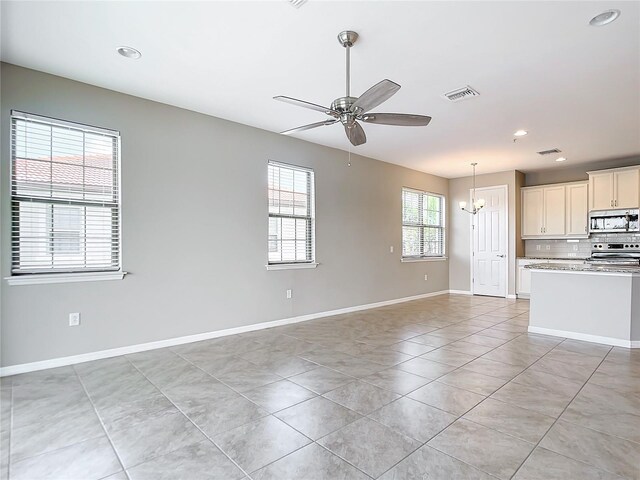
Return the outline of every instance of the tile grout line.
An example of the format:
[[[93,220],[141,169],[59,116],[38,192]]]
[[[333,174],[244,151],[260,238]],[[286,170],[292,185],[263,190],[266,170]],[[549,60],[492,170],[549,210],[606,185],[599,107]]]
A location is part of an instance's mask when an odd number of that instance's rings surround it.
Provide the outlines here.
[[[497,323],[490,326],[484,328],[476,332],[470,334],[466,336],[448,343],[439,347],[434,348],[433,350],[437,350],[446,347],[452,343],[455,343],[456,341],[460,341],[465,339],[476,334],[479,334],[485,330],[490,329],[514,319],[521,315],[522,315],[527,312],[523,312],[511,317],[495,317],[498,318],[504,318],[503,320]],[[246,398],[253,403],[255,403],[241,392],[239,392],[222,381],[218,379],[213,375],[205,371],[181,355],[177,353],[172,351],[177,357],[181,358],[186,361],[190,364],[203,371],[209,376],[210,376],[221,383],[229,388],[233,391]],[[464,319],[459,319],[456,321],[447,325],[439,327],[432,331],[435,331],[455,325],[461,323],[466,322],[473,318],[484,315],[488,315],[494,310],[490,310],[490,311],[480,314]],[[506,344],[524,335],[526,333],[520,333],[515,337],[508,340],[488,351],[483,354],[484,355],[489,352]],[[290,338],[294,338],[303,341],[311,343],[315,343],[314,342],[310,342],[304,338],[302,339],[299,338],[294,335],[291,335],[287,333],[283,333],[279,335],[281,335],[286,336]],[[86,386],[84,386],[84,383],[80,380],[86,395],[88,396],[90,401],[91,401],[94,411],[97,413],[95,406],[92,401],[90,396],[88,395],[88,391],[86,390]],[[346,375],[354,379],[350,382],[350,383],[354,381],[363,381],[367,383],[369,383],[359,377],[352,377],[348,375]],[[398,364],[389,366],[387,365],[377,364],[383,367],[382,370],[386,370],[387,369],[392,368]],[[399,327],[396,326],[389,328],[379,333],[383,333],[387,331],[392,330],[396,328],[401,328],[401,326]],[[437,381],[441,376],[435,379],[432,379],[424,377],[423,378],[427,379],[429,384],[430,383],[434,381]],[[141,372],[139,368],[134,365],[133,366],[148,380],[149,380],[144,373]],[[279,412],[280,410],[277,411],[272,413],[270,413],[264,417],[263,418],[267,416],[274,416],[275,418],[275,413]],[[455,367],[453,371],[457,370],[461,368],[466,365],[466,363],[460,366],[456,367]],[[289,408],[304,402],[307,400],[303,400],[303,401],[285,408]],[[373,348],[385,348],[385,346],[379,346],[381,345],[375,346],[374,344]],[[178,411],[180,411],[185,417],[190,418],[183,412],[178,407]],[[507,307],[501,306],[500,307],[496,307],[495,310],[497,310]],[[260,348],[270,347],[267,345],[269,344],[261,344],[264,346]],[[408,396],[410,392],[408,393],[400,396],[401,399],[404,396]],[[328,367],[321,365],[325,368],[336,371],[330,367]],[[410,355],[412,358],[416,358],[420,357],[420,355],[416,356]],[[277,381],[281,381],[283,379],[287,379],[290,377],[282,377],[281,380],[277,380]],[[298,357],[298,355],[292,354],[289,356],[294,357]],[[422,335],[422,333],[416,332],[417,334],[416,336]],[[79,377],[79,376],[77,372],[74,367],[75,374]],[[398,340],[401,341],[408,341],[408,339],[401,339],[403,340]],[[481,355],[475,358],[474,359],[474,360],[481,357],[483,356]],[[106,429],[104,427],[104,423],[103,425],[103,429],[106,433]],[[127,359],[128,363],[132,363],[128,358]],[[149,382],[153,385],[157,388],[153,382]],[[111,440],[107,432],[107,436],[111,442]],[[357,355],[350,355],[352,356],[357,358]],[[503,338],[499,338],[499,340],[504,340]],[[338,371],[339,374],[340,372],[343,376],[344,375],[343,373]],[[206,438],[210,438],[209,437],[205,435]],[[482,303],[485,304],[489,302],[487,302]],[[342,386],[340,387],[335,387],[337,388],[341,388]],[[313,393],[317,395],[315,391]],[[99,414],[97,418],[100,418]],[[126,356],[123,355],[123,357],[127,357]],[[472,361],[471,359],[468,363]],[[302,386],[301,386],[303,388],[307,388]],[[113,443],[112,445],[111,443],[112,447],[113,449]],[[434,408],[438,408],[436,407],[431,407]],[[507,331],[505,330],[505,332],[509,332]],[[412,338],[414,337],[410,337],[408,338]],[[491,338],[495,338],[497,337],[493,337]],[[315,345],[319,345],[321,344],[317,344]],[[442,362],[438,362],[436,363],[440,363]],[[458,388],[460,387],[456,387],[454,388]],[[117,456],[117,452],[116,450],[116,454]],[[118,458],[120,460],[119,455]],[[121,464],[122,466],[122,462],[120,462]],[[295,376],[295,373],[294,375],[291,376]],[[243,471],[245,470],[240,469]],[[261,342],[256,342],[259,343]],[[376,362],[371,362],[374,363]],[[276,375],[279,376],[281,375]],[[270,382],[273,383],[275,382]],[[420,388],[422,387],[417,387]],[[472,392],[475,393],[477,392]],[[459,418],[462,416],[458,417]],[[114,450],[115,452],[115,447]],[[280,457],[283,458],[285,457]]]
[[[81,386],[85,394],[91,405],[94,412],[112,449],[126,477],[130,479],[129,475],[124,466],[124,464],[107,430],[101,417],[98,412],[94,402],[89,393],[81,377],[78,373],[75,366],[71,366],[73,371]],[[119,472],[113,472],[114,474]]]
[[[527,313],[528,312],[524,311],[523,312],[516,315],[512,317],[506,318],[502,321],[473,333],[461,338],[447,344],[436,347],[433,351],[445,348],[452,343],[454,343],[458,341],[464,341],[464,339],[474,335],[479,334],[484,331],[505,323]],[[450,373],[454,372],[475,360],[482,357],[487,354],[496,349],[504,346],[504,345],[509,343],[517,339],[526,335],[529,335],[528,332],[521,332],[515,337],[506,341],[500,345],[498,345],[490,350],[468,362],[460,366],[455,368],[452,372],[448,372]],[[514,380],[514,378],[528,370],[531,367],[540,360],[557,348],[563,343],[568,340],[565,338],[559,342],[532,363],[524,368],[520,373],[505,382],[505,385]],[[595,372],[599,366],[604,360],[608,355],[612,349],[610,348],[606,355],[605,355],[596,369],[591,375],[584,383],[580,389],[568,404],[560,415],[563,413],[576,396],[577,396],[587,383],[588,381]],[[464,417],[464,415],[484,402],[487,398],[491,398],[491,394],[487,396],[482,401],[472,407],[457,418],[453,423],[458,420]],[[499,433],[504,434],[511,437],[520,440],[527,442],[526,441],[512,435],[501,432],[490,427],[487,427],[483,425],[479,424],[478,424],[485,428],[495,431]],[[450,326],[456,325],[460,323],[468,321],[469,320],[460,320],[444,327],[440,327],[433,331],[428,333],[430,334],[434,332],[443,328],[446,328]],[[431,380],[428,384],[435,382],[442,383],[437,381],[440,380],[438,379],[448,374],[440,376],[435,379]],[[475,316],[470,318],[475,318],[479,316],[486,315],[490,315],[491,311],[478,315]],[[405,457],[389,469],[389,470],[415,452],[415,451]],[[407,396],[414,391],[423,387],[418,387],[418,388],[402,396],[401,398]],[[552,425],[551,425],[547,431],[548,432],[553,426],[557,421],[559,418],[558,416]],[[525,459],[523,462],[529,457],[538,444],[536,444],[533,449]],[[455,388],[459,388],[466,391],[473,393],[478,393],[459,387],[453,387]],[[450,424],[437,434],[432,437],[433,438],[450,426],[452,424]],[[414,338],[415,337],[411,337],[408,339],[402,340],[405,341],[410,341],[410,338]],[[546,436],[546,433],[545,433],[538,443]],[[494,360],[492,360],[498,363],[503,363],[505,362],[501,362]],[[396,366],[399,365],[405,362],[399,362],[401,363],[394,365]],[[511,404],[507,402],[502,402],[510,405],[512,405]],[[413,358],[418,358],[423,356],[421,355],[419,356]],[[521,367],[518,365],[511,365],[517,367]],[[446,455],[449,455],[444,452],[440,452]],[[523,465],[521,464],[518,468],[518,470]],[[426,443],[421,446],[423,446],[427,443],[429,442],[427,441]],[[456,460],[463,461],[461,460],[456,458]],[[470,465],[465,462],[462,462],[468,465]],[[585,354],[579,353],[583,356]],[[392,366],[388,368],[393,368],[394,366]],[[476,423],[477,424],[476,422],[471,421],[472,423]],[[472,467],[477,469],[477,467],[473,467],[471,464]],[[506,333],[509,330],[505,330]],[[497,339],[499,340],[503,340],[499,338]],[[382,348],[379,345],[378,348]],[[517,469],[514,474],[517,473]],[[493,338],[497,338],[498,337],[491,337]],[[426,354],[430,353],[432,352],[426,352],[428,353]],[[438,363],[442,363],[437,361],[436,361]],[[438,408],[433,406],[432,406],[434,408]],[[446,411],[445,411],[447,413],[451,413]],[[577,353],[579,352],[575,352],[573,353]],[[505,365],[509,365],[511,364],[507,364]],[[520,407],[518,408],[522,408],[524,407]],[[434,448],[436,447],[432,447],[430,448]],[[499,390],[498,388],[496,391]],[[380,408],[384,408],[384,405],[383,407]],[[393,329],[388,329],[391,330]],[[436,360],[431,360],[434,361]],[[560,362],[563,363],[565,362]],[[427,377],[422,377],[425,378]],[[445,410],[440,410],[443,411]],[[552,418],[554,417],[549,417]],[[423,447],[418,447],[421,448]],[[454,458],[456,457],[451,457]],[[484,472],[487,473],[489,472]]]
[[[204,370],[187,358],[183,356],[183,355],[172,350],[172,352],[182,358],[189,363],[195,367],[201,370],[205,373],[213,378],[218,381],[235,391],[239,394],[241,395],[248,400],[251,401],[251,400],[240,392],[234,389],[212,374]],[[335,455],[339,458],[340,458],[347,463],[355,468],[360,471],[363,471],[351,463],[334,452],[328,449],[323,445],[317,442],[316,440],[310,439],[312,444],[313,442],[326,450],[332,454]],[[337,389],[330,390],[330,391],[320,395],[316,395],[327,400],[332,401],[324,396],[325,394],[330,392],[331,391],[336,390],[343,387],[344,386],[355,381],[363,381],[362,378],[356,377],[352,377],[354,380],[344,385],[337,387],[335,388]],[[281,457],[266,465],[262,466],[259,470],[288,456],[294,453],[304,447],[310,445],[308,444],[304,446],[291,452],[290,452],[282,457]],[[334,431],[327,434],[320,438],[323,438],[329,435],[334,432],[339,430],[344,427],[353,423],[358,420],[356,420],[354,421],[342,426]],[[362,418],[367,418],[387,428],[391,428],[383,424],[372,419],[366,415],[362,415]],[[420,448],[426,444],[426,441],[425,443],[421,443],[420,447],[419,447],[408,454],[407,456],[403,457],[404,458],[399,461],[402,461],[403,460]],[[490,328],[494,327],[494,326],[505,322],[515,317],[511,317],[504,320],[503,321],[493,325],[491,327],[487,327],[485,328]],[[298,340],[304,341],[308,341],[309,340],[299,338],[292,335],[284,334],[287,335]],[[300,432],[294,427],[284,422],[287,425],[291,428],[297,431],[301,434],[307,438],[309,438],[301,432]],[[455,322],[444,327],[439,327],[441,328],[445,328],[451,325],[454,325],[461,322],[466,321],[464,320],[460,320],[459,322]],[[321,364],[317,364],[325,368],[327,368],[333,370],[333,369],[330,367]],[[278,412],[274,412],[272,413],[271,413],[267,416],[273,416],[276,418],[278,418],[279,417],[275,417],[275,413],[277,413]],[[391,430],[396,432],[406,437],[407,436],[393,429],[391,429]],[[395,401],[399,400],[399,399],[404,397],[407,395],[402,395],[397,399],[393,401]],[[388,367],[383,369],[384,370],[388,368],[393,368],[393,366],[389,366],[389,367],[383,365],[384,367]],[[305,403],[303,402],[307,400],[305,400],[303,401],[291,406],[292,407],[301,403]],[[447,428],[450,424],[446,426],[441,430],[441,431]],[[434,382],[432,381],[436,381],[432,379],[427,379],[431,381],[429,383]],[[374,346],[374,348],[381,348],[381,346]],[[437,347],[437,348],[433,350],[436,350],[442,347]],[[348,409],[349,408],[342,405],[340,406],[344,407]],[[248,422],[246,424],[240,425],[242,426],[252,422]],[[500,345],[493,348],[497,348],[502,345]],[[518,335],[518,336],[514,338],[517,338],[521,335]],[[507,340],[506,344],[508,342],[511,340]],[[297,356],[292,354],[291,356]],[[367,476],[370,476],[364,472]],[[252,478],[250,474],[249,473],[250,478]],[[340,371],[337,372],[342,374],[342,372],[338,372]],[[289,408],[291,407],[287,407],[284,409]],[[390,330],[389,328],[388,330],[384,330],[386,331]],[[315,343],[313,342],[308,342],[311,343]],[[461,367],[457,367],[456,369],[459,368]],[[405,341],[407,340],[403,340],[401,341]],[[324,348],[328,348],[330,347],[326,347]],[[352,357],[356,357],[358,356],[354,356]],[[416,358],[418,357],[414,357],[412,358]],[[274,383],[276,382],[272,382],[270,383]],[[314,394],[317,392],[313,392]],[[437,407],[433,407],[431,408],[435,408]],[[450,412],[446,412],[444,413],[448,413]],[[281,421],[283,420],[277,419]],[[238,428],[240,427],[236,427],[234,428]],[[394,464],[391,468],[393,468]],[[358,413],[359,415],[359,412],[355,412]],[[335,371],[337,371],[338,370],[334,370]],[[338,405],[340,405],[339,402]],[[436,329],[437,330],[440,328]],[[474,334],[469,334],[472,335]],[[314,363],[316,362],[311,362]],[[347,376],[349,376],[350,377],[348,374]],[[376,387],[379,388],[381,387]],[[422,387],[417,387],[420,388]],[[318,397],[313,397],[316,398]],[[178,409],[177,405],[176,406]],[[372,413],[374,412],[369,412]],[[266,417],[261,417],[264,418]],[[407,437],[410,438],[412,437]]]
[[[571,404],[584,388],[600,366],[605,360],[611,351],[613,347],[611,347],[607,353],[598,364],[598,365],[589,376],[580,388],[566,405],[560,413],[556,418],[550,427],[544,433],[531,451],[520,464],[514,473],[510,478],[513,478],[532,454],[539,446],[540,444],[560,419],[560,418]],[[560,344],[564,343],[564,341],[554,347],[549,353],[557,348]],[[586,464],[584,461],[580,463]],[[545,354],[542,358],[548,354]],[[593,465],[587,464],[593,467]],[[598,467],[594,467],[598,469]]]
[[[438,408],[424,403],[410,397],[408,397],[409,394],[423,387],[436,381],[444,375],[442,375],[434,379],[430,379],[426,377],[421,377],[430,381],[428,383],[411,391],[406,394],[401,394],[399,398],[393,401],[388,403],[364,416],[364,417],[369,419],[393,431],[406,437],[408,436],[393,428],[387,426],[382,423],[375,420],[369,417],[372,413],[383,408],[388,405],[406,397],[414,401],[417,401],[432,408],[434,408],[450,415],[452,413],[444,411]],[[410,456],[418,450],[423,447],[433,438],[439,434],[460,418],[470,410],[476,407],[474,406],[472,407],[461,415],[457,416],[456,420],[455,420],[446,426],[441,430],[430,438],[430,439],[425,442],[421,442],[413,437],[407,437],[415,440],[416,440],[421,444],[417,449],[413,450],[407,455],[394,464],[388,469],[383,472],[382,475],[393,468],[400,463]],[[516,317],[506,318],[502,321],[480,330],[478,332],[472,333],[462,338],[441,346],[433,349],[432,351],[436,350],[441,349],[452,343],[454,343],[468,337],[476,334],[487,329],[495,327],[495,326],[506,322]],[[442,328],[446,328],[450,326],[458,324],[470,320],[468,319],[463,319],[456,322],[452,323],[443,327],[439,327],[432,331],[436,331]],[[521,333],[512,339],[508,340],[502,344],[494,347],[483,355],[493,350],[502,346],[506,343],[510,342],[510,341],[520,337],[524,333]],[[457,370],[465,365],[478,358],[481,356],[478,356],[471,360],[458,367],[455,367],[450,373]],[[384,370],[396,367],[400,364],[405,362],[401,362],[395,365],[389,366]],[[385,348],[385,346],[378,346],[375,348]],[[368,382],[367,381],[359,378],[358,380]],[[412,358],[420,358],[421,356],[416,356]],[[415,336],[419,336],[423,334],[419,334]],[[401,341],[409,341],[405,339]],[[431,351],[426,353],[426,354],[431,353]],[[389,329],[385,331],[393,330]],[[435,363],[441,363],[440,361]],[[386,389],[383,390],[392,391]],[[474,391],[469,393],[475,393]],[[462,462],[468,465],[466,462]],[[406,360],[407,362],[411,360]],[[452,366],[451,364],[447,366]],[[406,373],[411,373],[410,371]],[[377,388],[382,388],[381,386]],[[472,466],[470,467],[477,468]],[[391,391],[394,393],[396,392]],[[470,317],[473,318],[475,317]],[[412,338],[414,337],[409,337]],[[400,342],[395,342],[398,343]],[[443,364],[446,365],[448,364]],[[421,375],[416,375],[419,376]],[[456,388],[458,387],[453,387]],[[467,391],[469,390],[464,390]],[[481,403],[483,402],[478,402]],[[458,460],[460,459],[455,459]]]
[[[152,385],[177,409],[179,413],[191,423],[196,429],[202,433],[204,437],[208,440],[226,457],[246,476],[250,475],[236,462],[208,435],[176,404],[168,397],[164,393],[157,385],[153,382],[127,357],[127,361]],[[171,451],[144,461],[130,467],[132,468],[152,460],[174,452],[185,447],[180,447]]]
[[[441,453],[457,460],[477,470],[487,474],[493,477],[493,475],[480,469],[470,464],[447,453],[441,451],[434,447],[426,444],[430,441],[448,428],[454,423],[459,420],[467,413],[485,401],[490,396],[486,396],[483,400],[471,407],[459,416],[456,415],[456,419],[430,438],[430,439],[425,442],[419,447],[411,452],[407,455],[391,466],[391,467],[381,474],[381,476],[395,467],[412,455],[418,450],[424,447],[425,445],[436,450]],[[451,415],[451,413],[434,406],[430,405],[408,396],[415,391],[425,386],[437,381],[440,378],[461,368],[475,360],[496,349],[501,347],[505,344],[511,341],[521,337],[523,335],[527,333],[525,331],[512,339],[507,341],[500,345],[498,345],[490,350],[484,354],[475,358],[456,368],[450,372],[435,379],[430,380],[430,382],[406,394],[401,396],[401,398],[408,398],[412,400],[417,401],[432,408],[436,408],[438,410]],[[512,317],[506,319],[503,321],[483,329],[454,341],[436,348],[433,351],[444,348],[446,346],[474,335],[479,334],[479,332],[483,331],[487,329],[495,327],[495,325],[498,325],[508,321],[516,317]],[[455,325],[462,322],[467,321],[468,320],[462,320],[450,325]],[[472,392],[468,390],[460,388],[462,390],[472,393],[476,393],[477,392]],[[398,431],[390,427],[387,427],[394,431]],[[373,413],[380,409],[378,409],[370,413]],[[421,358],[419,356],[413,358]],[[447,328],[449,325],[446,327],[440,327],[443,328]],[[452,387],[454,388],[458,388],[460,387]],[[426,353],[431,353],[430,351]],[[502,363],[501,361],[497,363]],[[506,382],[508,383],[510,381],[510,380]],[[396,401],[400,399],[394,400]],[[482,315],[477,315],[480,316]],[[476,317],[471,317],[474,318]],[[405,362],[400,362],[403,363]],[[436,362],[439,363],[441,362]],[[422,377],[425,378],[427,377]],[[440,383],[442,382],[437,382]],[[487,428],[489,427],[484,427]]]
[[[514,380],[517,376],[522,374],[523,373],[540,360],[547,355],[566,340],[567,340],[566,337],[565,339],[561,341],[553,347],[547,352],[523,370],[517,375],[510,380],[505,383],[505,385],[509,383]],[[557,420],[560,417],[558,417],[541,438],[534,446],[533,448],[518,467],[514,473],[511,478],[514,476],[521,467],[524,462],[525,462],[535,449],[542,439]],[[497,429],[480,424],[471,420],[465,419],[466,420],[478,425],[479,425],[484,428],[486,428],[495,432],[506,435],[511,437],[522,441],[526,441],[514,436],[498,430]],[[456,421],[462,419],[464,415],[465,415],[478,406],[485,402],[487,399],[492,398],[491,394],[477,404],[472,407],[460,416]],[[446,454],[464,463],[467,463],[462,460],[452,455],[445,452],[443,452],[435,447],[430,447],[435,449],[444,454]],[[514,405],[508,402],[501,402],[503,403],[534,412],[533,410],[528,409],[523,407],[519,407],[518,405]],[[472,465],[470,465],[477,469],[483,472],[493,476],[493,475],[486,471]],[[513,340],[515,340],[515,338],[518,338],[529,333],[525,332],[520,335],[519,336],[514,338]],[[534,444],[531,442],[526,442],[532,444]],[[495,348],[499,348],[501,346],[499,346]],[[500,363],[505,363],[503,362],[497,362]],[[541,413],[539,412],[535,412],[536,413]],[[586,386],[586,381],[585,384]],[[568,403],[567,406],[568,408]]]
[[[266,415],[257,419],[254,419],[225,431],[226,432],[236,429],[262,419],[272,416],[278,420],[284,423],[289,427],[310,440],[310,443],[298,448],[291,452],[290,452],[283,456],[278,458],[271,462],[267,464],[262,466],[258,469],[250,473],[246,473],[244,469],[240,468],[250,479],[253,478],[251,474],[276,462],[292,454],[309,445],[314,443],[326,449],[325,447],[317,443],[317,441],[309,437],[302,432],[301,432],[293,426],[285,422],[276,416],[274,414],[281,411],[298,405],[314,398],[322,398],[326,400],[331,401],[323,396],[325,394],[319,394],[311,390],[307,389],[313,393],[316,396],[297,403],[290,406]],[[184,360],[196,368],[202,371],[209,376],[215,380],[221,383],[240,395],[252,403],[256,404],[259,408],[264,408],[257,404],[247,397],[241,392],[237,391],[213,375],[192,362],[181,354],[174,351],[171,351],[176,355]],[[235,461],[228,456],[226,452],[211,439],[205,434],[205,436],[211,440],[214,445],[237,465]],[[340,458],[350,465],[351,465],[359,471],[363,471],[357,467],[344,459],[338,456]],[[353,420],[355,421],[342,426],[334,431],[336,431],[358,420]],[[346,384],[348,384],[358,380],[356,377],[349,377],[354,379]],[[320,367],[327,368],[333,370],[331,368],[323,366],[324,365],[316,364]],[[175,405],[169,398],[169,400],[173,404],[182,412],[177,405]],[[263,386],[269,385],[277,382],[272,382],[264,385]],[[291,382],[299,386],[302,388],[306,388],[300,385],[299,385],[294,382]],[[191,421],[191,419],[183,412],[184,415]],[[335,389],[329,391],[335,390],[345,385],[340,386]],[[343,407],[345,406],[336,403],[338,402],[333,402]],[[331,453],[335,455],[335,453],[328,450]],[[297,337],[291,337],[297,339]],[[301,373],[306,373],[305,371]],[[224,433],[223,431],[219,433]],[[141,372],[143,375],[145,374]],[[192,422],[195,425],[193,421]],[[337,372],[340,373],[342,372]],[[282,380],[277,380],[280,381]],[[256,387],[259,388],[261,387]],[[329,392],[324,392],[327,393]],[[359,412],[354,412],[357,413]]]

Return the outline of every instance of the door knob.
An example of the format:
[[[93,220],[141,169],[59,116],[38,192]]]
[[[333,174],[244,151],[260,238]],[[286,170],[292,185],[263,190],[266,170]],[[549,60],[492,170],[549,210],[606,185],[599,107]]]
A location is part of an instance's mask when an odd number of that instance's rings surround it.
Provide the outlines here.
[[[501,258],[503,258],[507,255],[502,254],[498,254],[497,256]]]

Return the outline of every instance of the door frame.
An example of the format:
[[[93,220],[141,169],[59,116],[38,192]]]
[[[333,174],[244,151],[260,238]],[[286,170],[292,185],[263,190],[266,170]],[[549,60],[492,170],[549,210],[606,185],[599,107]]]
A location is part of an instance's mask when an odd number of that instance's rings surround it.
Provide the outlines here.
[[[504,206],[505,224],[507,230],[505,246],[505,281],[504,296],[495,298],[508,298],[509,282],[509,204],[509,199],[508,194],[509,190],[507,184],[498,185],[485,187],[477,187],[475,192],[481,192],[487,190],[499,189],[502,188],[504,190],[505,198]],[[475,284],[474,280],[475,276],[474,259],[474,242],[475,232],[474,223],[475,215],[470,215],[469,225],[471,233],[470,238],[469,255],[470,259],[470,294],[475,296]],[[472,205],[471,201],[473,193],[473,189],[469,189],[469,205]]]

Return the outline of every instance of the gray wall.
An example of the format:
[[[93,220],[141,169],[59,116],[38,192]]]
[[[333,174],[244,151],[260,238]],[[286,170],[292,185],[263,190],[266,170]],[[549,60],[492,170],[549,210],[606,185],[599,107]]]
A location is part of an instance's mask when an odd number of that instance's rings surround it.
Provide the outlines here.
[[[471,287],[470,262],[470,253],[471,231],[469,221],[469,214],[460,210],[457,206],[459,201],[469,201],[469,192],[472,187],[472,177],[452,178],[449,184],[450,212],[449,271],[450,289],[455,290],[470,291]],[[519,236],[520,221],[520,187],[523,181],[523,174],[517,171],[509,171],[490,174],[478,175],[476,179],[476,188],[504,185],[508,185],[508,263],[509,267],[508,286],[508,295],[515,295],[516,257],[523,254],[523,246]]]
[[[9,276],[9,116],[12,109],[120,130],[122,137],[123,266],[130,274],[124,280],[67,284],[9,286],[2,280],[1,365],[7,366],[239,326],[449,289],[449,262],[401,263],[401,187],[406,186],[448,195],[448,180],[356,155],[350,168],[346,164],[346,153],[307,142],[7,64],[2,64],[1,117],[2,236],[1,240],[2,278]],[[267,224],[266,169],[268,159],[312,167],[316,172],[317,259],[321,266],[313,270],[266,271]],[[82,312],[81,327],[67,327],[69,312]],[[285,299],[285,289],[293,289],[293,299]],[[396,253],[388,253],[392,244]]]
[[[567,182],[588,180],[587,171],[591,171],[614,168],[636,165],[640,164],[640,156],[632,157],[604,160],[573,166],[569,165],[561,167],[531,172],[526,172],[526,186],[532,186]]]

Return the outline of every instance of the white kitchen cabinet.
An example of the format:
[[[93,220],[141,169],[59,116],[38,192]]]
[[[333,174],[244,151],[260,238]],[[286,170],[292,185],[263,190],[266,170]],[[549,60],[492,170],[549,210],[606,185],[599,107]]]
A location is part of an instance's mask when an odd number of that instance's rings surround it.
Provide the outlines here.
[[[522,188],[521,235],[523,239],[547,238],[551,239],[572,238],[583,238],[587,237],[588,205],[588,182],[572,182],[568,183]]]
[[[540,235],[543,233],[544,218],[544,196],[542,188],[533,188],[529,189],[522,189],[522,237],[530,237]]]
[[[589,202],[590,210],[603,210],[619,208],[623,209],[640,207],[640,166],[629,167],[592,172],[588,172],[589,176]]]
[[[614,201],[614,208],[636,208],[640,207],[640,169],[635,169],[615,171],[613,174],[614,176],[614,190],[615,194]]]
[[[561,186],[545,187],[543,190],[544,198],[543,202],[544,216],[543,235],[561,236],[565,234],[565,185]]]
[[[566,225],[565,234],[569,237],[588,237],[588,183],[583,182],[566,185]]]
[[[536,264],[542,264],[549,263],[549,260],[533,259],[517,259],[517,270],[516,293],[518,297],[528,298],[530,294],[531,284],[531,270],[524,268],[525,265]]]
[[[599,173],[589,173],[590,210],[605,210],[613,207],[614,190],[613,187],[613,175],[611,172]]]
[[[529,298],[531,291],[531,270],[524,268],[525,265],[538,264],[558,263],[565,264],[583,264],[585,260],[581,259],[572,260],[564,259],[541,259],[519,258],[517,262],[516,294],[520,298]]]

